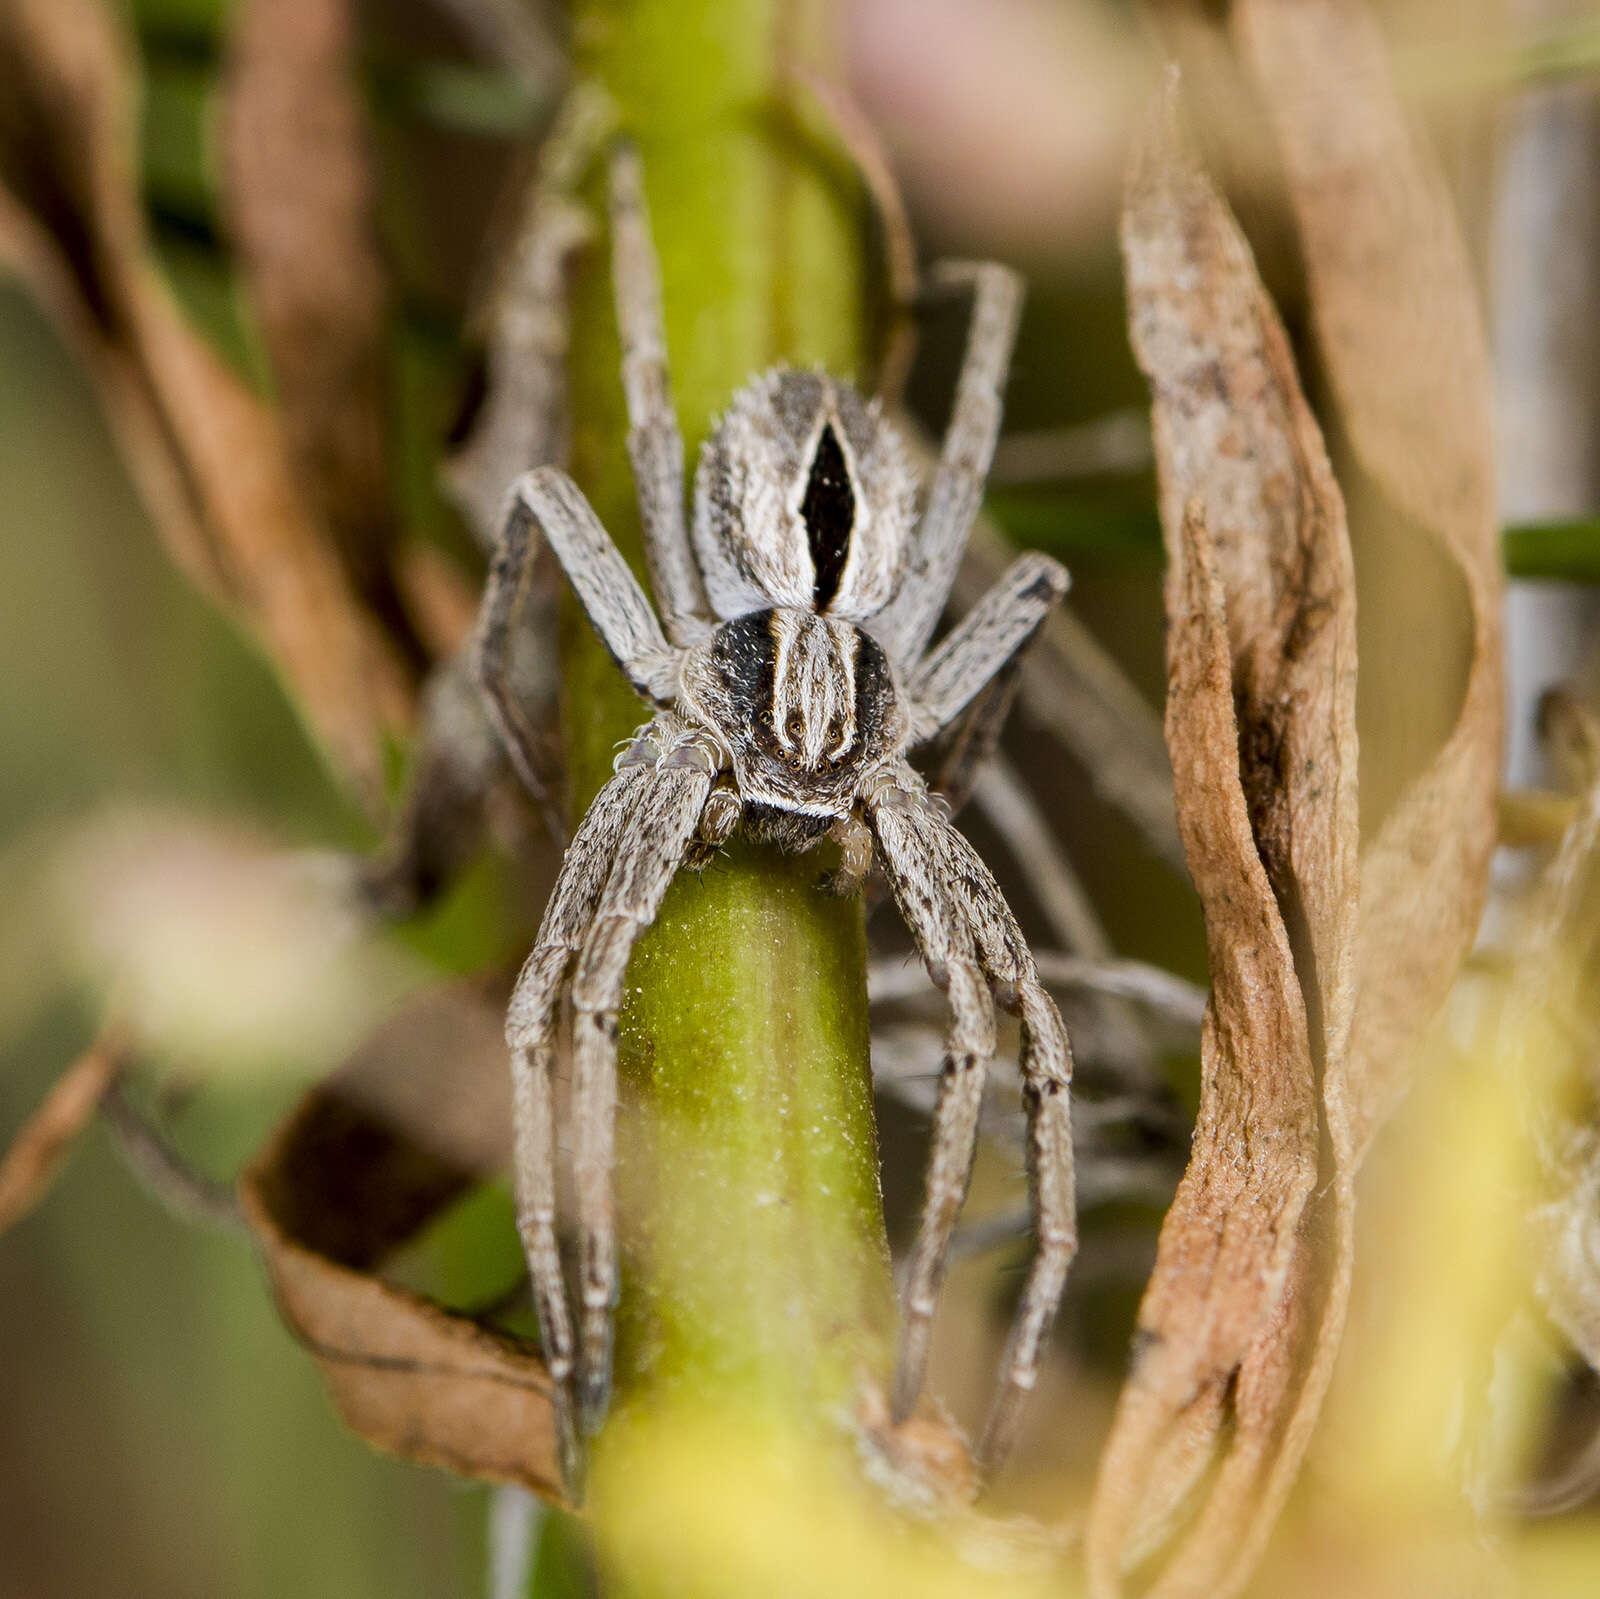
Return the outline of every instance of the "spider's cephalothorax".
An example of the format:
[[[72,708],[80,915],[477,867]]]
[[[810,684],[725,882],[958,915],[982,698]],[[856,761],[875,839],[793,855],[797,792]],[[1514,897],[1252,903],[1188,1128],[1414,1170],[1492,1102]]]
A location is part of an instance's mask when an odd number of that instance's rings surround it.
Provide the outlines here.
[[[896,695],[891,668],[881,647],[856,625],[797,608],[755,610],[721,625],[710,640],[685,663],[679,708],[723,740],[739,796],[747,803],[792,811],[810,817],[837,819],[848,816],[863,780],[903,747],[906,719]]]
[[[945,444],[921,502],[903,443],[876,406],[824,374],[778,369],[736,394],[698,462],[692,524],[686,516],[682,442],[669,397],[658,283],[636,156],[624,146],[612,158],[612,256],[633,462],[656,612],[573,481],[549,466],[520,477],[490,574],[476,642],[477,676],[503,738],[532,765],[508,667],[510,631],[537,533],[549,542],[606,647],[655,714],[630,743],[575,833],[507,1016],[514,1071],[518,1209],[569,1478],[579,1461],[577,1433],[598,1427],[608,1403],[617,1273],[611,1183],[618,1013],[631,951],[681,865],[704,859],[741,827],[800,850],[833,833],[845,859],[831,886],[848,892],[876,855],[928,968],[948,997],[949,1021],[924,1212],[904,1277],[902,1335],[891,1409],[902,1420],[915,1404],[926,1367],[935,1299],[974,1154],[985,1068],[995,1049],[995,1004],[1018,1013],[1037,1242],[983,1448],[993,1461],[1009,1444],[1076,1246],[1069,1098],[1071,1055],[1062,1021],[994,878],[907,760],[913,749],[1004,698],[979,694],[1016,656],[1066,589],[1066,574],[1045,556],[1026,555],[931,649],[993,453],[1021,293],[1015,276],[997,265],[949,266],[942,277],[973,291],[973,323]],[[572,1327],[557,1234],[553,1070],[564,994],[571,1005],[572,1126],[581,1320]]]

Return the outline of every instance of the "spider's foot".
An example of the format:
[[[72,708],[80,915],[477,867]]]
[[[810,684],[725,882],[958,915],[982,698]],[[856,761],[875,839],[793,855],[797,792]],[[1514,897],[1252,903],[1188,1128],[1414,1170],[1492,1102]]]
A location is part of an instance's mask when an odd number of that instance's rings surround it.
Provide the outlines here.
[[[1001,1466],[1013,1447],[1021,1419],[1034,1387],[1034,1372],[1008,1372],[995,1399],[986,1423],[977,1456],[981,1470],[987,1475]]]
[[[566,1382],[556,1382],[553,1395],[557,1457],[564,1493],[574,1508],[582,1505],[585,1493],[586,1459],[584,1447],[577,1428],[571,1394]]]
[[[931,1339],[931,1317],[908,1313],[901,1335],[891,1396],[891,1420],[895,1426],[902,1425],[910,1419],[925,1383]]]
[[[579,1368],[577,1376],[577,1421],[582,1437],[593,1437],[600,1430],[609,1408],[612,1376],[612,1317],[608,1307],[603,1309],[591,1309],[586,1312],[582,1329]]]

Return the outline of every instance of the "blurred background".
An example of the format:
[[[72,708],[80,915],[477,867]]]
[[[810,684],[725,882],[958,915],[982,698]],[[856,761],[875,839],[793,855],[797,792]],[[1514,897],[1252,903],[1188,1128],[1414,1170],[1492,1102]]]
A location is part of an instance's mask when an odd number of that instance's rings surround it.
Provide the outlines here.
[[[491,1492],[378,1456],[339,1426],[314,1368],[279,1323],[253,1253],[236,1239],[177,1222],[153,1201],[93,1125],[50,1199],[0,1241],[0,1598],[466,1594],[486,1591]],[[370,849],[374,833],[332,782],[263,654],[173,569],[118,458],[90,382],[25,292],[0,278],[0,1141],[8,1137],[101,1024],[105,965],[162,936],[140,865],[167,859],[173,815],[211,818],[226,851]],[[922,253],[998,255],[1028,272],[1030,293],[991,508],[1018,541],[1052,549],[1073,568],[1072,608],[1158,709],[1162,686],[1159,532],[1139,376],[1127,348],[1115,224],[1127,130],[1152,81],[1151,42],[1136,6],[1061,0],[839,0],[839,43],[856,100],[881,133],[906,191]],[[1478,266],[1495,353],[1509,560],[1510,781],[1545,782],[1531,707],[1551,681],[1593,682],[1600,515],[1600,8],[1574,0],[1399,0],[1381,7],[1403,87],[1437,139]],[[407,523],[467,565],[471,548],[432,480],[440,448],[467,399],[473,357],[461,330],[504,181],[552,111],[557,84],[497,67],[468,0],[364,0],[361,51],[383,173],[382,242],[397,279],[387,390],[399,497]],[[152,236],[176,296],[238,371],[260,366],[219,220],[213,116],[227,6],[219,0],[128,0],[120,6],[143,63],[140,175]],[[1056,763],[1031,775],[1118,950],[1203,982],[1203,945],[1193,896],[1076,769]],[[210,1172],[232,1172],[328,1061],[323,1038],[195,1080],[180,1062],[167,1081],[186,1150]],[[373,984],[377,1009],[439,972],[477,970],[513,955],[537,907],[506,902],[498,874],[480,869],[395,944]],[[1428,668],[1438,642],[1415,632],[1405,578],[1362,569],[1363,724],[1431,712],[1398,708],[1412,667]],[[1245,173],[1239,207],[1293,332],[1303,324],[1296,264],[1269,216],[1252,215]],[[960,330],[932,327],[912,382],[912,401],[937,420]],[[1108,1365],[1120,1360],[1137,1283],[1104,1318]],[[560,45],[561,13],[526,0],[536,33]],[[922,1134],[886,1110],[885,1147]]]

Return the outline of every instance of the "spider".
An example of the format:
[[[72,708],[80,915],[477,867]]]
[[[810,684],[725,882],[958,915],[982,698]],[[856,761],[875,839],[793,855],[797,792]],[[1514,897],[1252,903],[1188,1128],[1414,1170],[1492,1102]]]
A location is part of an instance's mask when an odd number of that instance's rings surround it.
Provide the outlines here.
[[[733,398],[697,462],[691,520],[685,513],[683,444],[670,395],[656,256],[637,151],[624,141],[612,148],[609,179],[613,280],[633,467],[656,612],[574,481],[554,466],[527,472],[513,484],[474,642],[475,673],[492,716],[514,754],[522,732],[509,673],[517,600],[542,536],[549,543],[605,647],[654,714],[627,746],[575,832],[509,1007],[519,1231],[526,1252],[568,1483],[609,1404],[613,1315],[618,1285],[612,1199],[618,1016],[630,954],[680,866],[703,863],[740,828],[792,851],[836,839],[843,862],[825,886],[855,892],[876,854],[933,982],[947,994],[948,1026],[920,1231],[905,1270],[892,1415],[908,1417],[924,1382],[937,1292],[973,1162],[985,1072],[995,1048],[995,1004],[1019,1015],[1036,1246],[980,1452],[992,1466],[1010,1445],[1076,1246],[1068,1034],[995,879],[907,758],[951,725],[1023,648],[1068,587],[1065,570],[1040,553],[1022,555],[971,612],[930,650],[991,462],[1022,293],[1018,277],[998,264],[946,264],[938,276],[973,295],[973,315],[950,424],[923,503],[904,443],[876,404],[823,373],[778,368],[748,382]],[[563,993],[570,995],[576,1228],[580,1287],[576,1330],[567,1302],[557,1232],[553,1074]]]

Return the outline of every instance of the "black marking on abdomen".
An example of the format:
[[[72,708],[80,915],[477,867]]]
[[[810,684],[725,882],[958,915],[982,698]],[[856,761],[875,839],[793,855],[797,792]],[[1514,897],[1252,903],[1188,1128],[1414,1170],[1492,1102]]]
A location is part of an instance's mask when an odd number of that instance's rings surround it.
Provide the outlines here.
[[[821,431],[800,510],[807,529],[808,542],[815,573],[813,604],[818,613],[825,611],[837,593],[848,558],[855,517],[855,500],[844,455],[831,424],[825,424]]]

